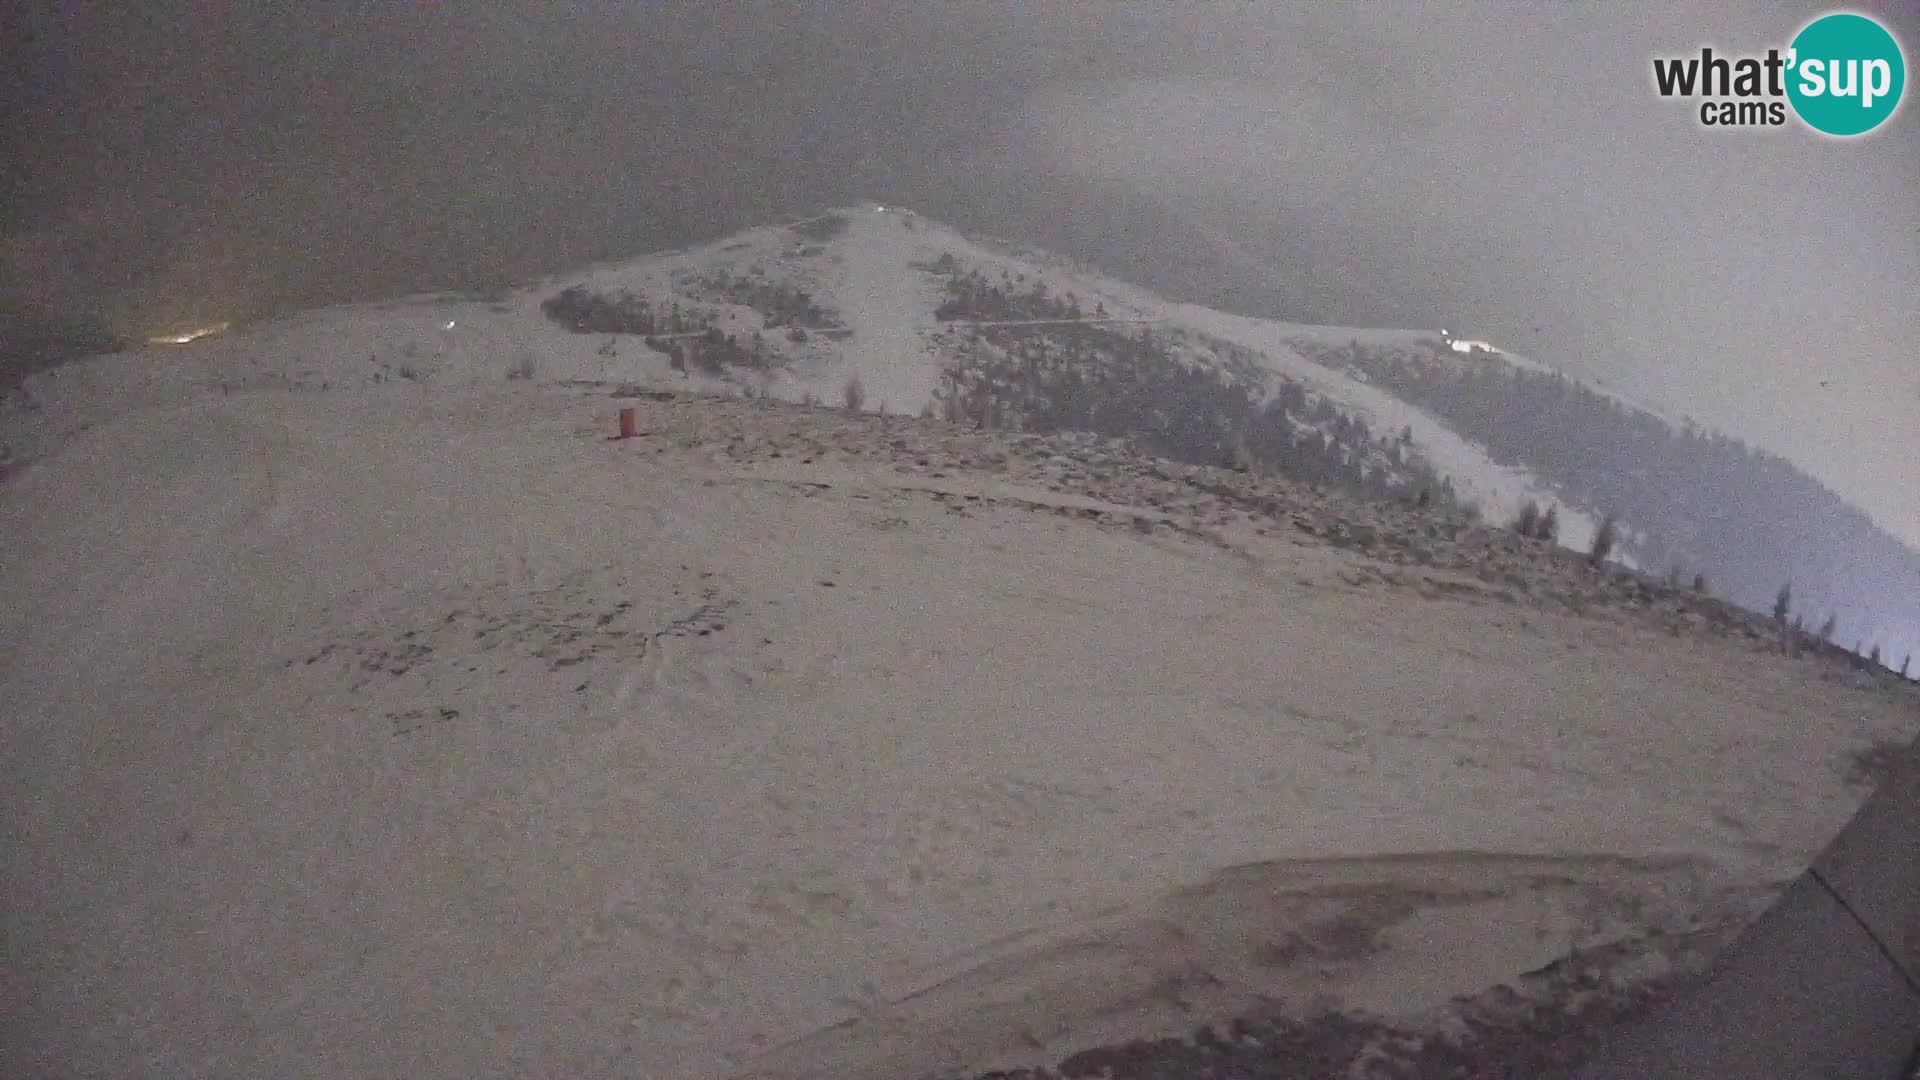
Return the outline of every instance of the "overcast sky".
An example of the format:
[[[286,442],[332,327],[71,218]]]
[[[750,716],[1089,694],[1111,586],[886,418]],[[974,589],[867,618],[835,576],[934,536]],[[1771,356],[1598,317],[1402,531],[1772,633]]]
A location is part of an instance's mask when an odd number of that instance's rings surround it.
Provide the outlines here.
[[[0,6],[7,51],[0,87],[0,302],[52,314],[97,313],[129,335],[184,321],[252,317],[314,304],[511,281],[867,197],[905,204],[959,227],[1040,242],[1177,297],[1298,321],[1458,328],[1751,439],[1799,461],[1915,545],[1920,533],[1920,109],[1910,101],[1880,133],[1842,144],[1798,128],[1716,132],[1651,89],[1652,56],[1781,47],[1822,5],[1344,5],[881,3],[191,3],[16,0]],[[1915,4],[1871,4],[1909,48],[1920,38]]]

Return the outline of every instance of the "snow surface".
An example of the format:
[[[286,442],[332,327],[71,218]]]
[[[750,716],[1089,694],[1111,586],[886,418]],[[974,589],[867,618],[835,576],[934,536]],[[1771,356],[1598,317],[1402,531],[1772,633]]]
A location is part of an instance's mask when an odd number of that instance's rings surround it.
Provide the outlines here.
[[[1494,522],[1511,520],[1525,502],[1559,507],[1561,545],[1583,551],[1599,524],[1591,509],[1571,503],[1527,469],[1495,463],[1484,447],[1356,374],[1319,365],[1288,347],[1295,340],[1417,350],[1438,340],[1436,330],[1315,326],[1237,316],[1167,300],[1059,257],[990,238],[970,238],[903,208],[865,203],[785,224],[760,226],[691,248],[596,265],[485,301],[438,294],[318,310],[179,346],[150,347],[116,358],[111,376],[84,370],[99,363],[57,369],[36,379],[35,392],[104,407],[96,390],[115,397],[137,384],[150,400],[174,400],[199,388],[285,387],[330,389],[392,381],[491,384],[517,369],[531,369],[538,381],[638,382],[715,392],[754,392],[789,401],[839,402],[849,379],[861,381],[868,410],[916,414],[931,404],[957,323],[940,322],[932,314],[944,295],[939,278],[921,267],[949,253],[966,269],[1044,283],[1053,295],[1075,294],[1087,312],[1102,303],[1115,322],[1138,320],[1168,331],[1195,331],[1257,351],[1266,370],[1296,378],[1381,434],[1411,429],[1413,448]],[[544,317],[540,302],[572,284],[610,295],[629,290],[663,309],[676,302],[716,313],[722,330],[745,338],[762,329],[761,313],[707,296],[692,284],[718,272],[750,275],[804,289],[837,313],[851,335],[815,335],[804,345],[788,344],[776,330],[765,333],[784,360],[771,372],[733,372],[721,377],[671,371],[666,356],[629,337],[572,334]],[[842,233],[824,241],[806,238],[794,228],[830,218],[846,222]],[[1597,382],[1583,385],[1676,427],[1670,418]],[[1550,371],[1545,365],[1503,351],[1496,361],[1531,370]],[[8,449],[31,457],[37,440],[29,436]],[[30,416],[21,422],[30,433],[40,425]],[[1615,559],[1637,569],[1629,553]],[[134,376],[117,368],[147,368]]]
[[[1464,499],[1479,503],[1489,521],[1509,521],[1526,501],[1560,506],[1561,544],[1576,548],[1588,546],[1596,525],[1591,516],[1561,500],[1527,470],[1495,463],[1483,446],[1456,433],[1435,417],[1368,383],[1300,356],[1288,342],[1306,336],[1341,346],[1356,340],[1363,345],[1410,348],[1433,338],[1425,332],[1317,327],[1236,316],[1193,305],[1174,305],[1171,317],[1212,335],[1257,351],[1274,371],[1292,377],[1337,402],[1364,420],[1374,432],[1384,434],[1411,429],[1414,444],[1439,472],[1452,479],[1456,492]]]
[[[1911,705],[1724,642],[1498,603],[1466,580],[1432,596],[1386,585],[1362,555],[1244,528],[1212,543],[1171,504],[1104,508],[1135,527],[1094,524],[1091,500],[981,470],[982,450],[929,431],[931,468],[888,454],[908,424],[859,426],[824,412],[800,436],[771,434],[764,408],[639,400],[642,438],[609,442],[617,400],[528,383],[399,381],[326,393],[274,385],[149,399],[134,393],[182,351],[81,366],[43,385],[36,416],[69,433],[0,492],[0,881],[8,922],[7,1075],[553,1075],[893,1077],[1057,1057],[1116,1036],[1164,1033],[1266,1002],[1417,1011],[1582,948],[1685,931],[1794,873],[1858,804],[1835,762],[1863,742],[1912,731]],[[323,366],[328,316],[260,336]],[[490,346],[474,340],[421,361],[454,367]],[[360,316],[352,348],[385,340]]]
[[[925,337],[935,326],[931,316],[943,293],[931,276],[910,269],[911,264],[936,259],[941,251],[937,238],[916,232],[885,213],[850,215],[852,238],[838,247],[844,258],[839,279],[825,283],[834,307],[854,318],[855,334],[842,350],[845,378],[858,378],[864,388],[869,407],[915,412],[932,402],[939,381],[940,361]],[[822,400],[839,401],[839,395],[821,394]]]
[[[1294,338],[1412,349],[1437,339],[1433,331],[1310,326],[1230,315],[1194,305],[1173,303],[1052,256],[990,241],[977,242],[901,208],[862,204],[816,216],[844,220],[845,230],[826,241],[809,240],[793,228],[806,222],[757,227],[690,249],[597,266],[555,277],[492,302],[426,296],[387,304],[332,308],[183,346],[144,350],[136,355],[202,385],[259,384],[337,387],[397,379],[494,383],[518,364],[532,364],[539,380],[635,381],[716,390],[736,383],[782,399],[838,402],[849,379],[860,379],[868,409],[915,413],[931,404],[944,362],[942,340],[951,327],[932,315],[944,293],[938,277],[919,268],[948,253],[966,269],[1044,282],[1051,294],[1079,296],[1084,311],[1102,303],[1115,320],[1138,319],[1210,335],[1259,352],[1266,369],[1298,379],[1380,433],[1412,429],[1414,448],[1494,521],[1509,520],[1526,501],[1559,506],[1564,546],[1588,546],[1596,521],[1525,469],[1496,464],[1481,445],[1452,431],[1445,423],[1352,375],[1315,364],[1288,347]],[[570,333],[543,318],[539,302],[571,284],[609,295],[628,290],[663,308],[674,302],[717,312],[724,330],[746,336],[762,328],[758,312],[701,295],[690,283],[719,272],[760,276],[811,292],[853,331],[845,340],[816,335],[804,346],[789,345],[774,331],[766,336],[791,355],[777,372],[715,378],[670,372],[666,357],[633,340]],[[1520,357],[1504,356],[1505,363],[1539,368]]]

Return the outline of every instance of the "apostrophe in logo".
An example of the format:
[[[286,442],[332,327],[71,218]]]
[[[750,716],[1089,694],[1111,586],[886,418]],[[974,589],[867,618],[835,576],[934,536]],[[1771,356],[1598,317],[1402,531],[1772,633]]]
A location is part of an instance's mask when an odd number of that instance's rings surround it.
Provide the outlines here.
[[[1905,68],[1903,53],[1894,37],[1874,19],[1851,13],[1835,13],[1818,18],[1801,30],[1790,45],[1787,94],[1794,110],[1809,126],[1832,136],[1851,136],[1868,132],[1887,120],[1897,108],[1904,88]]]
[[[1708,45],[1696,56],[1653,60],[1655,88],[1662,97],[1702,98],[1698,111],[1699,122],[1706,127],[1779,127],[1794,114],[1815,131],[1838,137],[1858,136],[1880,126],[1897,111],[1905,85],[1905,57],[1897,41],[1885,27],[1868,16],[1845,11],[1823,15],[1804,26],[1786,49],[1768,48],[1765,53],[1743,56],[1718,54]]]

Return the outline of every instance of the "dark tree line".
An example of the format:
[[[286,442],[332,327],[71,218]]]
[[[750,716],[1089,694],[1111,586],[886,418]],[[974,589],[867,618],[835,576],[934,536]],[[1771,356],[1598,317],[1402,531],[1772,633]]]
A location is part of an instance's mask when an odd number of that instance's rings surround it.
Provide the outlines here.
[[[684,310],[675,302],[663,312],[657,311],[646,299],[625,291],[610,297],[575,285],[541,302],[545,316],[576,333],[642,335],[648,347],[669,357],[670,368],[681,373],[696,371],[720,377],[730,366],[765,370],[778,358],[757,331],[744,340],[713,325],[711,313]]]
[[[1676,427],[1556,373],[1523,369],[1495,359],[1462,361],[1439,350],[1300,344],[1299,350],[1325,365],[1357,367],[1381,387],[1443,419],[1462,434],[1483,444],[1499,463],[1525,466],[1582,505],[1609,508],[1647,536],[1640,542],[1620,544],[1644,566],[1685,566],[1707,570],[1725,597],[1755,611],[1767,611],[1783,578],[1792,575],[1800,601],[1826,611],[1837,608],[1883,620],[1920,618],[1920,557],[1809,475],[1785,460],[1728,436],[1687,424]]]
[[[950,420],[1040,432],[1072,430],[1133,439],[1155,454],[1191,464],[1265,467],[1293,478],[1378,499],[1397,499],[1450,512],[1460,509],[1452,485],[1414,452],[1406,434],[1377,438],[1366,424],[1287,378],[1252,374],[1251,366],[1224,364],[1167,335],[1100,324],[985,327],[972,328],[937,392],[940,412]],[[1049,294],[1043,285],[1004,279],[997,284],[979,273],[953,273],[939,318],[991,321],[1080,318],[1086,315],[1075,297]]]
[[[1013,280],[1004,274],[997,283],[977,271],[950,274],[947,280],[948,297],[936,308],[935,317],[942,321],[962,320],[1005,321],[1083,318],[1085,314],[1074,297],[1050,295],[1043,281],[1036,279],[1031,285]]]
[[[700,312],[683,312],[676,303],[664,312],[657,312],[646,299],[624,290],[613,296],[592,292],[582,286],[572,286],[541,302],[542,311],[551,320],[576,333],[649,335],[660,335],[697,332],[708,328],[711,316]]]
[[[805,221],[789,226],[790,230],[802,238],[822,242],[830,240],[846,232],[850,224],[849,220],[843,215],[838,213],[827,213]]]
[[[730,366],[762,370],[772,367],[777,357],[757,331],[744,342],[736,335],[721,332],[717,327],[710,327],[698,336],[669,339],[650,337],[645,340],[649,347],[668,356],[670,368],[683,374],[691,370],[698,370],[710,376],[720,377]]]
[[[804,290],[760,277],[728,274],[724,271],[702,280],[699,285],[712,296],[755,309],[763,315],[765,328],[798,327],[816,329],[838,328],[839,322],[834,313],[816,303],[811,295]]]

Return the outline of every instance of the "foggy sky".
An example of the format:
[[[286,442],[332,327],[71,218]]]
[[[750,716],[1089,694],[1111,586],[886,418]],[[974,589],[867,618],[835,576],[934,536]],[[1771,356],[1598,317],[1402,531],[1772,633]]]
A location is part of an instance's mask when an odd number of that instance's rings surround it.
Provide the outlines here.
[[[488,287],[864,198],[905,204],[951,225],[1045,245],[1176,297],[1294,321],[1450,328],[1490,339],[1794,458],[1911,543],[1920,542],[1920,108],[1910,100],[1882,131],[1843,144],[1798,128],[1717,132],[1651,90],[1652,56],[1779,47],[1824,5],[1540,5],[1312,7],[1075,3],[649,3],[597,4],[401,2],[359,5],[33,2],[0,6],[7,51],[0,82],[0,310],[99,314],[121,333],[445,288]],[[1862,5],[1890,22],[1914,59],[1920,26],[1916,5]]]

